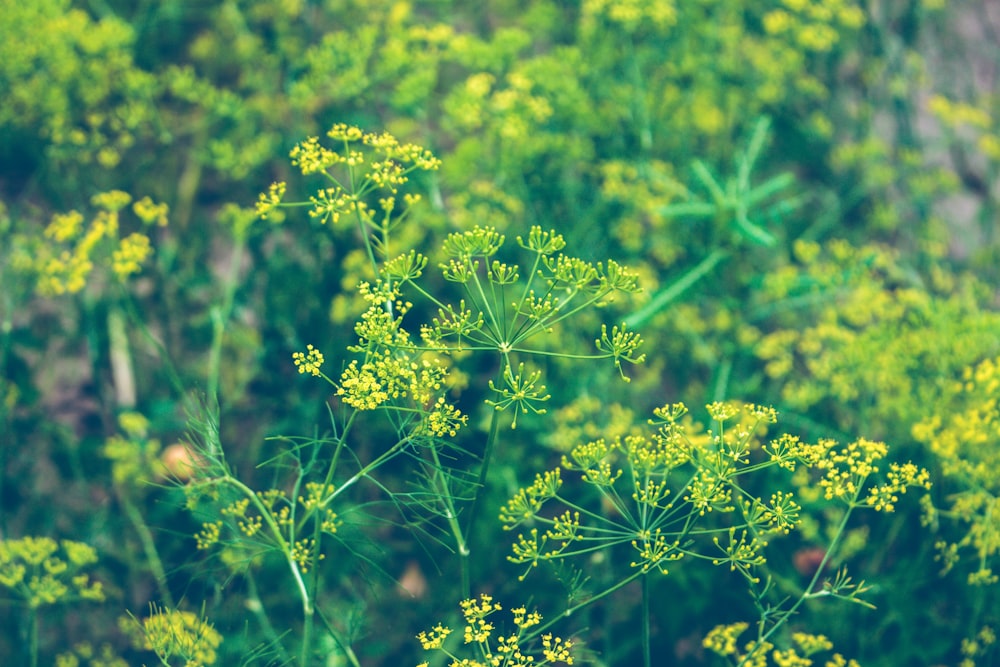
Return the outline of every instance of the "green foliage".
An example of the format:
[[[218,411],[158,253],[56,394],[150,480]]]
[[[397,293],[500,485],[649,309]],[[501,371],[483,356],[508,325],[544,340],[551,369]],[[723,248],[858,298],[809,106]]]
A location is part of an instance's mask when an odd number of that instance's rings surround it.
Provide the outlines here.
[[[0,636],[0,651],[33,665],[55,654],[57,664],[330,664],[555,660],[632,665],[660,653],[694,665],[698,646],[733,664],[850,664],[832,646],[868,665],[986,663],[995,655],[994,394],[997,336],[997,102],[971,73],[984,71],[976,2],[861,3],[854,0],[629,0],[453,2],[449,0],[109,2],[0,0],[0,434],[0,528],[10,544],[46,540],[69,537],[97,551],[84,570],[109,598],[78,615],[72,585],[58,603],[32,606],[27,566],[12,550],[7,577],[27,568],[0,611],[34,610]],[[515,608],[512,629],[489,617],[480,590],[545,610],[547,621]],[[710,431],[662,404],[667,395],[710,406]],[[736,396],[776,405],[787,436],[770,434],[771,410],[748,416]],[[496,516],[522,533],[512,565]],[[919,508],[901,492],[927,483],[921,465],[936,483]],[[149,620],[115,624],[122,610],[152,605]],[[412,637],[436,616],[436,625],[424,655]],[[465,646],[442,630],[465,623],[475,640]],[[547,564],[526,585],[515,576],[533,562]],[[878,606],[830,604],[829,596]]]
[[[960,380],[948,387],[940,404],[942,409],[913,427],[914,438],[926,444],[939,463],[947,493],[941,497],[946,503],[945,507],[936,508],[930,496],[925,503],[924,521],[936,528],[942,520],[953,521],[966,527],[956,542],[940,541],[935,544],[941,550],[940,559],[948,571],[958,564],[961,551],[971,550],[975,558],[976,568],[968,574],[969,584],[985,586],[998,582],[992,567],[1000,550],[1000,534],[992,517],[999,489],[995,472],[997,468],[997,452],[993,445],[1000,434],[1000,394],[1000,360],[992,358],[965,369]]]
[[[766,362],[765,371],[770,378],[781,379],[781,402],[799,413],[821,413],[843,430],[861,429],[876,436],[907,442],[910,428],[926,416],[926,407],[939,401],[946,386],[965,366],[996,352],[1000,341],[996,335],[1000,322],[997,313],[985,307],[989,298],[987,288],[972,277],[956,277],[936,268],[925,278],[903,263],[896,252],[880,246],[855,247],[839,239],[824,245],[801,242],[793,247],[797,263],[764,278],[761,311],[786,312],[787,323],[762,337],[756,353]],[[806,311],[814,311],[813,325],[803,327],[797,319]]]

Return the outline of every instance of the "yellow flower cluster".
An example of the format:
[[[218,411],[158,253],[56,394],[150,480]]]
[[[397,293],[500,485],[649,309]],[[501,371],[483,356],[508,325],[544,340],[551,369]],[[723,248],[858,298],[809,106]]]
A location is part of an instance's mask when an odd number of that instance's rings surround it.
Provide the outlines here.
[[[142,263],[151,255],[152,250],[148,236],[140,233],[133,233],[120,241],[119,248],[112,252],[112,270],[119,279],[123,281],[129,276],[140,271]]]
[[[129,663],[117,655],[113,647],[109,644],[102,644],[98,650],[88,642],[81,642],[73,647],[71,651],[64,652],[57,655],[55,661],[55,667],[80,667],[84,665],[91,667],[129,667]]]
[[[421,631],[417,637],[421,644],[424,650],[429,650],[440,649],[443,645],[444,641],[452,630],[439,624],[429,631]]]
[[[818,484],[827,500],[838,499],[852,506],[870,507],[878,511],[893,512],[899,494],[905,494],[908,488],[920,488],[929,489],[931,485],[929,472],[911,463],[891,463],[885,477],[885,484],[868,486],[867,496],[862,492],[879,471],[878,463],[886,456],[888,449],[885,443],[872,441],[862,438],[844,446],[838,446],[834,441],[822,440],[808,448],[814,451],[808,455],[815,462],[814,467],[824,473]]]
[[[132,200],[129,194],[119,191],[112,191],[94,195],[91,203],[100,209],[86,225],[84,215],[76,211],[54,215],[42,235],[47,242],[37,248],[35,255],[25,267],[37,275],[37,291],[46,296],[74,294],[83,290],[95,265],[103,265],[110,254],[110,267],[114,276],[121,281],[138,272],[152,252],[149,236],[137,231],[119,240],[120,211]],[[167,206],[155,204],[147,197],[132,206],[136,214],[145,224],[166,225]]]
[[[928,109],[940,120],[949,127],[956,128],[963,125],[981,129],[988,129],[992,124],[991,116],[986,110],[964,102],[954,102],[941,95],[934,95],[928,101]]]
[[[291,164],[300,168],[303,175],[321,172],[343,161],[343,157],[319,144],[319,137],[310,137],[295,146],[290,153]]]
[[[292,524],[294,519],[300,523],[314,517],[319,523],[321,532],[331,535],[336,534],[343,522],[337,513],[327,507],[335,491],[335,485],[309,482],[304,485],[305,493],[297,497],[297,501],[292,501],[284,490],[271,488],[240,498],[222,507],[218,512],[225,519],[202,523],[202,529],[194,535],[198,549],[205,550],[222,543],[228,547],[235,546],[222,541],[223,532],[229,524],[228,534],[236,534],[236,541],[250,544],[249,537],[265,542],[270,549],[276,543],[286,545],[287,557],[296,563],[302,572],[308,571],[319,561],[325,559],[320,542],[312,539],[301,539],[293,542],[296,532]],[[225,561],[227,552],[223,551],[222,556]]]
[[[626,31],[632,33],[639,29],[652,27],[662,31],[675,25],[677,21],[677,10],[673,2],[668,0],[585,0],[581,8],[581,22],[584,30],[593,30],[600,26],[599,20],[603,18],[612,23],[620,26]]]
[[[367,353],[364,361],[352,360],[343,371],[336,385],[336,393],[345,403],[358,410],[371,411],[396,401],[406,400],[405,410],[419,410],[421,421],[414,433],[453,438],[469,419],[443,397],[448,370],[440,360],[423,357],[423,353],[414,349],[408,333],[402,326],[402,317],[412,305],[399,299],[398,282],[391,287],[380,281],[375,284],[361,283],[359,292],[370,304],[354,327],[360,342],[349,350]],[[310,344],[305,352],[294,352],[293,358],[299,372],[320,376],[324,356]],[[418,275],[424,259],[413,255],[398,258],[391,265],[396,277]]]
[[[140,622],[131,617],[123,617],[119,622],[121,629],[130,639],[135,648],[153,651],[163,664],[171,664],[170,658],[178,658],[184,660],[185,667],[207,667],[216,663],[217,651],[222,642],[222,636],[211,624],[191,612],[161,608],[151,605],[151,615]]]
[[[951,131],[960,133],[964,130],[970,130],[974,135],[977,148],[989,159],[995,161],[1000,161],[1000,130],[990,112],[981,107],[963,102],[952,101],[940,95],[934,95],[928,102],[928,109]],[[990,103],[984,102],[984,106]]]
[[[311,344],[307,344],[306,352],[297,351],[293,353],[293,361],[300,374],[308,373],[315,377],[321,376],[321,368],[325,360],[323,354]]]
[[[636,420],[634,411],[629,407],[616,402],[608,402],[605,398],[586,394],[577,397],[570,403],[554,412],[552,416],[553,422],[560,426],[545,437],[546,443],[558,452],[568,452],[580,443],[594,440],[603,435],[611,439],[620,438],[634,433]]]
[[[98,562],[96,550],[87,544],[68,540],[59,542],[47,537],[28,537],[0,541],[0,586],[9,589],[9,594],[16,600],[32,608],[80,599],[96,601],[104,601],[103,584],[91,580],[81,569]]]
[[[121,490],[127,489],[133,492],[139,491],[143,486],[176,472],[166,467],[160,441],[149,437],[149,421],[144,415],[133,411],[127,411],[118,416],[119,427],[125,435],[114,435],[107,438],[100,453],[112,463],[112,476],[117,488]]]
[[[309,538],[296,541],[292,546],[290,557],[296,562],[303,573],[308,572],[311,567],[320,560],[325,559],[325,554],[321,553],[317,546],[316,540]]]
[[[816,654],[833,650],[833,644],[827,637],[800,632],[792,633],[791,638],[794,645],[785,649],[777,649],[772,643],[752,641],[746,643],[741,651],[738,645],[738,638],[750,627],[748,623],[739,622],[734,624],[716,626],[705,637],[702,643],[703,647],[720,656],[728,658],[742,665],[752,665],[756,667],[810,667],[816,664],[812,658]],[[824,667],[860,667],[855,659],[845,659],[840,653],[835,653],[823,663]]]
[[[769,426],[778,420],[773,407],[719,401],[705,406],[714,423],[709,431],[688,422],[687,407],[678,403],[657,408],[650,422],[653,433],[594,440],[573,447],[557,468],[536,476],[534,483],[520,489],[501,507],[499,518],[507,531],[526,523],[537,524],[517,537],[507,560],[527,566],[522,579],[540,562],[568,559],[630,542],[638,557],[629,565],[646,573],[655,569],[666,575],[668,564],[692,553],[739,571],[749,583],[758,583],[756,570],[765,563],[764,550],[771,536],[787,534],[801,523],[802,508],[794,493],[778,489],[764,499],[740,486],[744,473],[772,467],[803,473],[790,479],[807,496],[840,500],[851,509],[865,507],[892,512],[899,496],[911,487],[929,488],[929,473],[911,463],[889,463],[884,475],[879,476],[879,464],[888,452],[884,443],[861,439],[844,446],[826,439],[812,445],[787,434],[765,441]],[[563,495],[562,471],[576,471],[601,499],[600,508],[590,508]],[[684,533],[664,530],[664,517],[676,517],[680,511],[686,514]],[[818,491],[810,495],[809,474],[818,476]],[[721,527],[707,522],[711,514],[723,514]],[[570,508],[564,511],[542,508],[549,503]],[[671,474],[683,465],[684,475]]]
[[[305,174],[324,173],[337,183],[337,187],[320,192],[320,197],[311,199],[315,207],[310,215],[335,222],[341,213],[366,210],[363,204],[354,195],[373,186],[395,194],[400,186],[409,181],[409,174],[415,170],[429,171],[438,169],[440,162],[430,151],[412,144],[402,144],[389,133],[363,133],[360,128],[336,123],[326,135],[341,144],[340,153],[322,145],[318,137],[310,137],[296,145],[290,153],[291,162]],[[284,183],[272,184],[268,193],[259,195],[258,212],[263,216],[279,204],[284,191]],[[344,186],[336,180],[330,170],[339,164],[349,171],[350,177],[346,182],[358,188],[343,196]],[[371,155],[352,147],[357,141],[371,150]]]
[[[477,655],[472,658],[467,657],[461,658],[445,647],[446,640],[453,630],[440,624],[428,631],[421,632],[416,636],[423,649],[441,651],[453,661],[449,664],[467,667],[529,667],[560,663],[568,665],[574,664],[572,653],[573,642],[547,633],[541,635],[540,656],[532,655],[524,645],[528,638],[527,630],[541,623],[542,617],[538,612],[528,612],[526,608],[520,607],[511,610],[516,631],[508,635],[499,634],[493,642],[495,625],[485,619],[503,608],[489,595],[483,594],[477,599],[462,600],[460,604],[466,623],[463,633],[464,643],[474,645]],[[417,667],[428,667],[426,661]]]
[[[831,50],[838,41],[840,30],[857,30],[865,24],[866,16],[860,7],[846,0],[782,0],[786,8],[773,10],[764,16],[763,22],[766,32],[773,35],[789,33],[794,35],[797,44],[808,51],[823,52]]]
[[[489,380],[489,387],[497,395],[498,400],[488,400],[487,404],[492,405],[498,411],[512,408],[514,413],[511,428],[516,428],[518,415],[525,413],[543,414],[547,411],[536,404],[546,402],[551,396],[545,392],[545,386],[538,383],[541,376],[541,371],[525,372],[524,364],[520,363],[515,374],[509,365],[504,369],[504,385],[496,385],[493,380]]]
[[[287,183],[283,182],[275,182],[270,185],[267,193],[261,193],[258,198],[255,208],[258,216],[262,219],[272,218],[275,223],[281,222],[284,217],[283,213],[278,209],[285,194],[287,187]]]
[[[960,648],[963,659],[960,663],[961,667],[973,667],[977,664],[976,659],[988,656],[992,651],[997,640],[996,634],[993,628],[984,625],[973,637],[963,639]]]
[[[484,71],[470,75],[463,86],[456,86],[444,103],[445,110],[459,127],[469,131],[484,131],[496,141],[513,144],[521,143],[527,144],[533,130],[549,119],[554,113],[549,99],[535,91],[537,83],[520,72],[511,72],[500,83],[494,75]]]
[[[924,507],[925,522],[935,526],[942,514],[967,525],[963,536],[955,543],[941,541],[939,548],[947,570],[959,561],[959,550],[971,550],[976,556],[977,567],[969,575],[969,584],[989,584],[998,581],[995,565],[1000,549],[1000,530],[995,519],[1000,487],[996,471],[1000,468],[1000,357],[993,357],[964,369],[960,380],[953,384],[939,403],[939,412],[928,417],[912,428],[914,438],[929,445],[930,450],[937,458],[944,474],[943,487],[949,491],[945,506],[939,510],[928,500]]]
[[[162,203],[158,204],[154,203],[150,197],[146,196],[133,204],[133,210],[136,215],[146,225],[155,225],[161,227],[168,225],[168,217],[169,208],[166,203]]]
[[[440,437],[448,436],[452,437],[456,436],[459,428],[467,424],[468,416],[461,414],[459,410],[446,402],[445,397],[438,397],[433,409],[428,414],[425,421],[428,431],[435,436]]]
[[[214,522],[206,522],[202,524],[202,528],[195,536],[196,543],[199,550],[207,550],[219,542],[223,525],[223,521],[216,521]]]

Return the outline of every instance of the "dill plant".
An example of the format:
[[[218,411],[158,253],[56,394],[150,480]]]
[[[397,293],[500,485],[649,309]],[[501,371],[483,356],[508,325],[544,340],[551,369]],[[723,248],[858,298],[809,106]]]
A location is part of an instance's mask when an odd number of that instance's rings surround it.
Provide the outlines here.
[[[955,621],[965,634],[959,647],[966,664],[987,664],[996,654],[996,633],[997,603],[991,589],[998,583],[997,563],[1000,552],[1000,532],[995,519],[1000,493],[996,476],[1000,422],[1000,358],[994,357],[969,366],[945,389],[939,408],[912,427],[913,438],[927,445],[941,471],[938,493],[922,497],[922,522],[936,538],[934,545],[943,575],[954,572],[964,574],[971,603]]]
[[[186,228],[205,166],[228,187],[271,158],[289,119],[332,107],[348,115],[388,113],[403,128],[440,116],[444,145],[453,144],[445,179],[461,212],[452,219],[465,231],[489,215],[493,233],[506,233],[503,218],[568,212],[581,239],[612,239],[645,278],[663,274],[696,245],[676,219],[661,215],[680,196],[671,159],[696,153],[710,162],[730,152],[729,136],[765,109],[819,154],[831,151],[834,172],[851,190],[806,232],[815,239],[850,212],[857,196],[888,202],[873,210],[871,227],[905,236],[948,174],[926,176],[911,147],[865,134],[864,117],[881,117],[877,105],[859,104],[860,118],[836,117],[838,72],[872,81],[899,68],[885,92],[866,85],[864,95],[888,94],[895,109],[922,68],[913,51],[916,27],[898,49],[888,25],[939,19],[944,2],[918,3],[868,18],[855,2],[800,1],[766,5],[720,0],[695,3],[589,1],[565,11],[546,2],[499,5],[487,16],[505,27],[488,34],[467,32],[463,23],[485,23],[485,11],[447,25],[435,4],[379,2],[324,6],[276,1],[191,9],[167,2],[165,11],[136,15],[137,33],[110,12],[100,24],[60,2],[11,3],[0,76],[12,93],[0,106],[0,124],[43,144],[55,161],[122,166],[115,178],[131,179],[139,160],[170,135],[173,165],[165,154],[156,159],[157,180],[177,187],[177,218]],[[284,438],[292,453],[268,463],[285,495],[258,506],[249,499],[254,489],[209,484],[213,474],[246,475],[227,459],[214,414],[204,419],[208,455],[190,491],[193,506],[217,493],[218,508],[202,510],[207,524],[225,523],[224,558],[255,564],[260,553],[293,548],[286,538],[309,527],[280,525],[281,513],[318,520],[317,504],[348,482],[374,482],[370,474],[426,437],[435,444],[418,450],[428,467],[428,492],[406,500],[459,529],[453,544],[464,544],[488,469],[439,466],[431,451],[460,437],[467,421],[447,392],[471,346],[495,360],[493,419],[544,410],[551,403],[535,364],[554,336],[538,330],[539,349],[501,350],[506,339],[489,330],[478,341],[455,335],[436,341],[431,337],[359,338],[353,367],[328,347],[303,347],[295,361],[304,374],[325,377],[346,406],[330,438]],[[913,417],[934,393],[924,376],[904,377],[908,359],[884,374],[850,366],[883,349],[895,326],[925,317],[950,326],[908,329],[902,344],[928,350],[918,365],[939,359],[940,340],[969,338],[952,313],[966,314],[966,306],[945,307],[907,291],[910,309],[892,310],[874,331],[859,334],[857,321],[764,338],[774,382],[789,377],[786,404],[812,411],[832,405],[844,431],[909,433]],[[334,202],[329,214],[361,221],[367,293],[355,300],[377,326],[420,332],[407,298],[432,304],[448,317],[485,312],[430,288],[401,261],[389,279],[385,263],[413,246],[404,225],[383,236],[378,220]],[[750,348],[756,332],[734,308],[707,315],[696,306],[672,310],[654,336],[684,359],[709,359],[718,373],[712,394],[723,398],[732,365],[725,346]],[[206,386],[211,410],[225,387],[225,346],[234,339],[234,298],[250,212],[230,209],[226,215],[238,246],[224,281],[224,303],[209,314],[213,327]],[[132,50],[148,54],[173,47],[135,37],[155,29],[194,25],[202,13],[208,18],[179,61],[154,77],[131,64]],[[366,424],[373,401],[392,431],[414,427],[408,443],[356,465],[345,443]],[[964,105],[936,100],[930,108],[958,138],[970,128],[993,173],[997,154],[993,120]],[[567,451],[603,435],[610,443],[642,432],[622,407],[604,433],[593,433],[596,420],[578,419],[580,433],[552,434]],[[116,484],[127,469],[152,450],[152,440],[129,436],[106,442]],[[49,288],[75,291],[82,265],[53,263]],[[653,307],[632,313],[631,324],[663,311],[684,282],[664,285]],[[343,452],[334,490],[322,485],[330,451]],[[286,187],[278,183],[260,201],[277,219]],[[341,533],[341,512],[319,522],[327,545]],[[977,341],[994,339],[991,317],[977,319]],[[766,305],[789,310],[797,328],[804,299]],[[120,258],[124,269],[149,249],[139,242]],[[19,387],[4,378],[4,407],[15,406]],[[295,551],[313,575],[320,549]],[[523,285],[528,263],[513,262],[504,246],[494,259],[519,268]],[[161,88],[170,102],[164,114],[150,102]],[[23,84],[23,77],[43,68],[57,75]],[[704,263],[690,262],[697,270],[718,266],[712,245]],[[857,53],[888,52],[887,58],[863,56],[861,71],[851,62]],[[287,541],[268,535],[268,511]],[[492,264],[484,261],[477,275],[488,283]],[[121,332],[120,313],[113,313],[108,330]],[[590,395],[571,408],[593,411]],[[780,406],[788,421],[809,419]],[[612,326],[601,355],[616,345]],[[137,497],[141,490],[127,484],[117,491]],[[984,207],[983,230],[991,233],[989,207]],[[598,166],[591,174],[576,165],[594,160]],[[399,201],[385,220],[401,220]],[[884,304],[891,287],[867,303]],[[949,470],[954,482],[965,483],[961,470]],[[842,310],[866,304],[865,293]],[[158,178],[177,165],[177,178]],[[556,186],[531,191],[538,180]],[[197,247],[190,234],[180,248]],[[963,365],[980,355],[961,353]],[[874,389],[887,378],[892,390]]]
[[[347,634],[323,611],[322,563],[343,540],[345,520],[364,526],[365,509],[346,492],[361,483],[373,484],[405,515],[410,528],[452,547],[460,558],[465,610],[475,607],[470,556],[478,546],[470,542],[506,414],[513,429],[524,415],[544,413],[549,396],[533,358],[607,359],[626,382],[625,365],[644,361],[640,337],[624,325],[602,326],[590,354],[567,354],[543,343],[574,316],[638,289],[636,276],[613,260],[594,263],[564,253],[565,238],[534,225],[510,247],[498,229],[481,225],[446,235],[437,257],[440,276],[460,293],[424,287],[430,257],[397,241],[418,195],[401,192],[414,173],[438,169],[438,161],[427,150],[345,125],[335,125],[328,134],[333,146],[311,137],[291,150],[292,163],[306,175],[318,175],[327,183],[305,201],[289,201],[287,183],[277,182],[259,197],[255,213],[266,219],[301,207],[322,224],[352,225],[367,257],[369,278],[356,287],[364,307],[354,326],[355,340],[336,370],[329,371],[332,352],[310,344],[292,355],[299,373],[328,382],[334,398],[328,437],[278,438],[288,449],[266,464],[278,471],[274,487],[254,490],[229,469],[221,441],[203,449],[203,467],[186,489],[190,506],[204,521],[196,537],[199,549],[219,549],[252,582],[254,564],[271,553],[284,563],[302,607],[299,665],[313,661],[320,626],[351,664],[360,664]],[[863,603],[864,586],[840,571],[831,581],[822,579],[857,508],[890,512],[907,488],[929,486],[927,472],[912,464],[891,463],[881,472],[886,445],[862,438],[844,446],[826,439],[809,444],[787,434],[765,441],[765,432],[778,418],[773,408],[719,402],[707,406],[714,423],[707,433],[685,424],[686,407],[678,403],[657,408],[646,432],[634,427],[623,437],[575,445],[558,466],[540,475],[502,507],[500,521],[507,530],[528,526],[514,541],[511,561],[529,566],[566,561],[577,585],[586,580],[586,567],[574,563],[597,552],[632,553],[628,566],[605,590],[584,595],[576,586],[562,615],[544,624],[518,625],[517,646],[508,637],[496,639],[515,658],[521,641],[551,641],[551,624],[637,581],[641,582],[644,663],[651,661],[649,589],[652,576],[665,575],[683,558],[727,567],[742,577],[759,614],[755,638],[742,649],[718,648],[718,633],[736,633],[737,624],[708,636],[706,646],[741,665],[824,650],[824,641],[802,635],[797,648],[778,648],[778,634],[807,601],[829,596]],[[802,509],[793,484],[760,498],[749,480],[763,479],[765,471],[794,473],[799,493],[840,509],[839,522],[814,577],[788,601],[779,600],[764,551],[770,540],[799,526]],[[490,416],[482,448],[471,448],[461,434],[469,420],[448,395],[454,375],[468,359],[484,355],[492,359],[496,376],[487,382]],[[381,482],[380,468],[398,458],[422,473],[423,486],[401,493]],[[388,424],[389,439],[366,460],[352,451],[353,433],[376,418]],[[444,648],[446,634],[440,625],[422,640],[427,648]],[[270,629],[274,650],[284,652],[287,643],[261,611],[261,624]],[[423,301],[437,314],[411,326],[416,301]],[[483,633],[471,632],[483,660],[496,658]],[[563,474],[578,476],[584,487],[563,488]]]
[[[102,582],[92,580],[88,571],[98,560],[97,551],[91,546],[77,541],[65,540],[58,542],[50,538],[29,536],[17,539],[0,540],[0,586],[5,592],[5,597],[24,609],[24,615],[20,620],[27,649],[29,667],[36,667],[39,663],[39,635],[40,613],[45,607],[79,601],[104,602],[106,594]]]
[[[566,243],[560,235],[534,227],[516,242],[525,259],[520,265],[501,259],[506,236],[485,226],[449,234],[443,242],[440,269],[445,281],[460,286],[464,296],[452,300],[426,290],[419,280],[430,260],[414,250],[391,256],[397,231],[420,196],[399,193],[413,172],[435,170],[439,163],[427,150],[399,143],[391,135],[366,133],[355,127],[335,125],[327,135],[336,143],[329,148],[314,137],[301,142],[291,151],[292,162],[304,175],[319,174],[329,183],[304,202],[286,201],[287,184],[277,183],[259,197],[257,214],[267,218],[301,206],[321,224],[354,224],[374,278],[357,286],[366,308],[355,324],[356,343],[347,348],[355,356],[336,373],[325,371],[327,354],[311,344],[292,356],[299,373],[328,381],[341,408],[339,417],[331,414],[334,434],[327,440],[300,443],[292,438],[288,465],[293,471],[292,492],[277,488],[253,492],[227,469],[221,443],[205,448],[206,470],[189,489],[190,506],[197,510],[205,499],[218,506],[218,518],[205,522],[196,539],[201,549],[230,544],[260,554],[275,551],[283,557],[303,605],[302,665],[310,661],[313,619],[318,617],[330,632],[334,631],[315,606],[321,581],[317,566],[324,557],[324,540],[336,539],[340,519],[334,508],[347,490],[360,481],[374,482],[375,470],[404,453],[424,472],[425,490],[416,494],[390,494],[400,502],[440,520],[461,559],[463,590],[471,591],[470,537],[477,517],[477,496],[486,484],[503,414],[510,413],[512,429],[521,414],[543,412],[548,397],[539,371],[526,366],[526,358],[564,354],[534,343],[582,311],[603,305],[619,293],[637,291],[636,277],[613,260],[593,263],[562,253]],[[454,364],[472,354],[490,354],[495,358],[496,377],[488,383],[492,413],[486,441],[471,462],[478,462],[478,471],[445,461],[441,449],[455,447],[450,443],[469,419],[446,396]],[[378,411],[386,420],[396,439],[369,461],[356,460],[357,469],[345,479],[342,462],[349,455],[352,430],[366,420],[364,414]],[[609,359],[625,380],[624,364],[642,362],[641,339],[623,326],[604,326],[594,341],[595,351],[579,358]],[[411,335],[405,321],[413,306],[410,298],[425,299],[438,313]],[[353,661],[346,641],[337,641]]]
[[[832,580],[823,581],[825,566],[835,554],[854,511],[865,507],[889,513],[908,488],[930,486],[929,473],[912,464],[889,464],[882,475],[878,473],[887,451],[885,444],[862,439],[843,446],[829,439],[808,443],[786,434],[764,440],[767,429],[778,420],[774,408],[718,402],[706,406],[713,425],[707,432],[683,420],[688,408],[677,402],[655,410],[646,433],[580,444],[563,457],[560,466],[537,475],[533,483],[516,492],[499,515],[505,530],[519,530],[509,560],[526,566],[522,579],[542,563],[580,563],[599,551],[614,554],[611,561],[629,564],[606,589],[582,594],[587,565],[573,565],[582,575],[564,578],[571,581],[566,617],[638,580],[642,583],[642,642],[645,665],[650,665],[650,576],[668,575],[680,560],[700,560],[728,568],[742,577],[760,617],[756,624],[756,637],[740,652],[732,644],[723,651],[711,633],[704,645],[739,665],[760,664],[773,649],[776,664],[781,664],[773,638],[808,600],[829,596],[863,603],[864,582],[853,583],[843,570]],[[778,596],[765,551],[771,539],[788,534],[800,524],[802,508],[795,494],[803,485],[786,479],[786,490],[775,491],[767,498],[756,495],[749,483],[771,469],[792,473],[804,471],[814,492],[842,509],[840,521],[812,579],[785,602]],[[582,486],[564,484],[564,474],[582,482]]]

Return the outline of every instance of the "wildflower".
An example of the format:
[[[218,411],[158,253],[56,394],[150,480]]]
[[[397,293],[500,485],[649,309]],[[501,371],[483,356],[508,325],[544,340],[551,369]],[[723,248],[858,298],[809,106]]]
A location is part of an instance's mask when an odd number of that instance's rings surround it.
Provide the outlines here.
[[[439,624],[429,631],[423,631],[419,633],[418,638],[424,650],[440,649],[442,646],[446,637],[453,631]]]
[[[504,373],[504,386],[497,387],[491,379],[489,383],[490,389],[500,397],[498,401],[486,401],[498,411],[504,410],[513,406],[514,416],[511,428],[516,428],[518,414],[531,412],[535,414],[543,414],[547,411],[543,408],[536,407],[536,404],[546,401],[550,398],[550,394],[543,394],[546,386],[537,384],[541,376],[540,370],[525,375],[524,364],[520,363],[515,375],[508,365]]]
[[[147,225],[155,224],[158,226],[163,227],[168,224],[168,220],[167,216],[169,208],[166,203],[155,204],[150,197],[146,196],[133,204],[133,212]]]
[[[132,197],[128,193],[118,190],[113,190],[107,192],[96,194],[91,199],[91,203],[95,206],[103,209],[109,212],[116,212],[121,210],[131,202]]]
[[[614,326],[609,337],[606,325],[602,325],[601,338],[595,341],[598,350],[608,353],[614,360],[615,365],[624,381],[629,382],[630,378],[626,377],[621,365],[623,360],[635,364],[642,363],[645,359],[645,354],[634,354],[643,342],[639,334],[626,331],[624,323],[621,328]]]
[[[76,238],[82,231],[83,215],[76,211],[71,211],[65,214],[54,214],[51,221],[44,231],[44,236],[61,243]]]
[[[121,241],[118,249],[112,253],[112,270],[119,279],[124,281],[128,276],[138,272],[142,264],[152,252],[149,238],[145,235],[140,233],[133,233]]]
[[[509,635],[498,635],[494,638],[495,625],[484,619],[502,609],[501,605],[494,602],[491,596],[484,594],[477,599],[463,600],[460,604],[466,623],[463,634],[465,645],[473,645],[468,649],[476,654],[476,658],[460,657],[444,649],[445,640],[452,630],[440,624],[428,631],[419,632],[417,638],[424,650],[444,650],[451,660],[449,664],[469,667],[490,665],[494,666],[505,665],[525,667],[534,663],[561,663],[572,666],[574,660],[570,651],[574,643],[546,632],[541,638],[540,655],[532,655],[531,647],[524,646],[526,630],[541,623],[542,616],[536,612],[528,612],[526,608],[520,607],[511,610],[517,632]]]
[[[339,187],[327,188],[318,190],[316,196],[311,196],[310,201],[314,206],[309,212],[310,217],[317,218],[322,225],[330,222],[335,224],[339,221],[342,214],[351,211],[353,199],[345,194],[343,190]]]
[[[744,622],[739,622],[728,625],[719,625],[712,629],[704,639],[702,643],[703,647],[723,657],[730,656],[735,656],[737,653],[737,639],[750,625]]]
[[[310,137],[295,146],[290,153],[292,165],[299,167],[303,175],[321,172],[340,162],[342,158],[336,153],[320,145],[317,137]]]
[[[266,219],[270,215],[274,215],[275,222],[280,222],[280,216],[275,215],[277,207],[280,205],[287,188],[287,183],[283,182],[275,182],[270,185],[267,193],[262,193],[258,196],[258,200],[255,209],[258,215],[262,219]]]
[[[573,643],[554,636],[550,633],[542,635],[543,654],[547,660],[554,662],[562,662],[568,665],[573,665],[573,659],[569,651]]]
[[[433,410],[425,418],[428,430],[434,435],[438,437],[448,436],[453,437],[456,435],[459,428],[467,423],[468,419],[467,415],[462,415],[458,409],[446,403],[444,397],[439,397],[436,402]]]
[[[0,541],[0,586],[9,588],[11,596],[30,607],[35,608],[75,599],[103,601],[104,591],[101,583],[91,581],[88,575],[80,571],[98,560],[96,550],[88,544],[66,540],[57,543],[51,538],[28,536],[20,539]]]
[[[222,521],[202,523],[202,528],[195,536],[196,543],[199,550],[206,550],[218,543],[221,534],[221,530],[223,525]]]
[[[319,552],[315,539],[310,538],[296,541],[292,546],[290,556],[292,560],[296,562],[303,573],[308,572],[314,563],[319,561],[325,559],[325,555]]]
[[[130,639],[135,647],[153,651],[163,664],[170,664],[169,660],[175,657],[185,660],[186,667],[207,667],[216,663],[217,657],[217,650],[222,641],[222,636],[211,624],[191,612],[160,608],[150,605],[151,615],[140,622],[133,618],[121,618],[120,623],[121,628]]]
[[[321,375],[321,367],[324,362],[324,355],[311,344],[307,344],[307,352],[293,352],[293,358],[294,362],[300,374],[308,373],[317,377]]]

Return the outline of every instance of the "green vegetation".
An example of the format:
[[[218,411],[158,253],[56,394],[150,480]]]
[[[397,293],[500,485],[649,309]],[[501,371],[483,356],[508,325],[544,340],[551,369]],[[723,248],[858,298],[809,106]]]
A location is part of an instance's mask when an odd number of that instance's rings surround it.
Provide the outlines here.
[[[30,667],[269,665],[676,665],[799,666],[991,665],[996,661],[1000,400],[999,224],[1000,112],[989,84],[972,77],[998,54],[970,32],[990,23],[984,2],[820,0],[494,0],[216,0],[210,1],[0,0],[0,495],[0,655]]]

